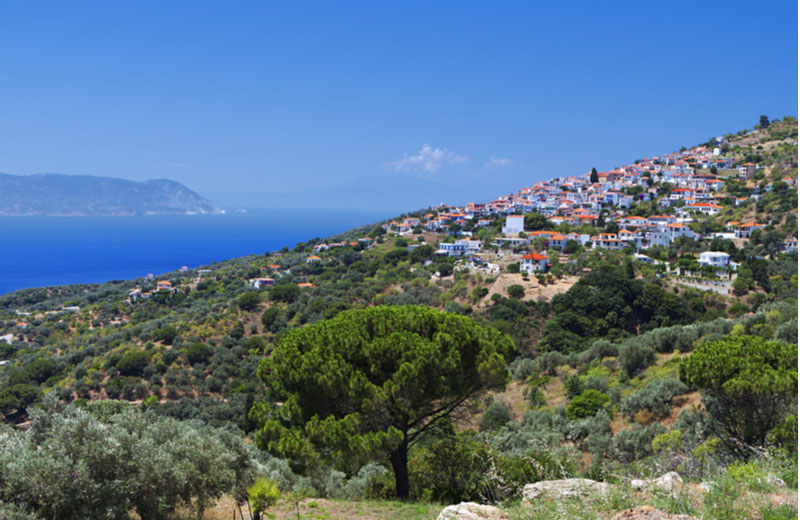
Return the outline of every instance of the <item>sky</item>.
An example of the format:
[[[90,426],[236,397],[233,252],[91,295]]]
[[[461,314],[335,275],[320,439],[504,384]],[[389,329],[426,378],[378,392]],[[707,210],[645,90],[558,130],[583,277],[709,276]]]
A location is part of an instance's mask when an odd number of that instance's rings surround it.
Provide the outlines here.
[[[0,7],[0,172],[87,174],[140,180],[164,178],[180,181],[211,200],[227,206],[316,206],[351,208],[398,201],[462,202],[487,200],[549,178],[608,169],[754,126],[762,113],[774,118],[798,114],[798,2],[528,2],[413,1],[401,2],[175,2],[9,2]]]

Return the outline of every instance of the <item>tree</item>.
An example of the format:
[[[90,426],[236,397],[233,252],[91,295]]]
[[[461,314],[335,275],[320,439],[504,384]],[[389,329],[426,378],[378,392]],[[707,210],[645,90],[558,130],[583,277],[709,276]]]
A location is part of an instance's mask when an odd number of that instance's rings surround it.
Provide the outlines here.
[[[277,486],[272,480],[262,477],[257,480],[252,486],[247,489],[249,501],[248,502],[254,520],[260,520],[263,513],[265,513],[267,508],[275,504],[280,499],[280,491]]]
[[[798,351],[796,345],[764,340],[758,336],[738,336],[728,336],[720,340],[701,344],[680,366],[680,379],[686,384],[701,388],[703,404],[714,421],[714,433],[726,444],[731,451],[741,457],[748,457],[754,448],[763,446],[768,433],[782,422],[796,404]]]
[[[550,229],[552,225],[546,216],[537,212],[532,213],[524,215],[524,228],[530,230],[543,230]]]
[[[521,285],[515,284],[508,287],[507,292],[511,298],[520,299],[524,297],[525,293],[524,289]]]
[[[592,417],[607,404],[611,401],[608,395],[593,389],[589,389],[584,391],[579,395],[572,399],[565,411],[566,417],[570,419],[580,419]]]
[[[261,297],[258,292],[250,291],[251,292],[246,292],[238,297],[237,302],[240,309],[244,311],[251,311],[256,309],[261,301]]]
[[[593,167],[591,170],[590,177],[590,183],[594,184],[599,182],[599,178],[597,170]]]
[[[270,289],[269,298],[273,301],[281,301],[287,303],[291,303],[295,301],[300,294],[300,290],[295,284],[287,283],[282,283],[274,286]]]
[[[436,423],[460,410],[464,404],[487,388],[502,388],[507,381],[506,359],[514,349],[511,339],[495,329],[481,326],[471,319],[421,306],[381,306],[360,310],[345,311],[332,319],[290,331],[277,345],[271,357],[260,362],[259,374],[273,398],[285,400],[281,407],[262,414],[255,407],[251,415],[264,417],[263,425],[255,436],[260,447],[291,459],[299,469],[317,466],[320,461],[332,463],[342,470],[353,474],[359,465],[381,456],[388,457],[394,471],[397,496],[404,499],[409,497],[408,450]]]
[[[761,115],[759,120],[759,124],[758,127],[761,128],[765,128],[769,127],[770,123],[769,118],[767,115]]]

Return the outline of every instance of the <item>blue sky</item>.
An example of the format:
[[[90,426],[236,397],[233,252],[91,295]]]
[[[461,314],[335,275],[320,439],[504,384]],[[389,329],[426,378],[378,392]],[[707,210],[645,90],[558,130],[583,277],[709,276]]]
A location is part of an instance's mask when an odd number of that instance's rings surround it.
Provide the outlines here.
[[[330,207],[352,207],[365,202],[353,185],[406,196],[397,186],[429,192],[434,202],[467,197],[482,201],[547,178],[609,168],[755,125],[759,116],[797,115],[797,2],[380,2],[15,2],[0,6],[0,172],[23,174],[46,172],[100,175],[133,179],[168,178],[178,180],[213,200],[233,205],[302,204],[303,197],[263,193],[332,192]]]

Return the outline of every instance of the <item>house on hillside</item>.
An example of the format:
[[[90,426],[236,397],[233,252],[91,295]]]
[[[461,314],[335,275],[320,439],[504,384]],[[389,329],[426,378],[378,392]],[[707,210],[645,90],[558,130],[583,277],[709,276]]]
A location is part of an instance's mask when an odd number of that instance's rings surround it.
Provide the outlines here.
[[[547,256],[536,253],[530,253],[522,256],[520,263],[520,270],[526,272],[546,272],[548,267],[549,258]]]
[[[708,215],[712,216],[718,214],[722,210],[722,206],[711,203],[699,202],[695,202],[697,203],[688,204],[682,208],[681,208],[680,212],[686,214],[693,212],[699,212]]]
[[[708,251],[701,253],[698,262],[701,266],[710,266],[718,268],[725,268],[731,266],[730,257],[729,253],[714,251]]]
[[[275,281],[271,278],[254,278],[248,280],[248,285],[256,289],[260,289],[263,287],[270,287],[274,285]]]
[[[480,253],[482,249],[482,243],[478,240],[458,240],[453,243],[440,243],[436,254],[442,256],[460,257],[467,254],[473,254]]]
[[[508,235],[514,235],[520,233],[524,231],[524,215],[506,215],[506,223],[502,229],[502,233]]]

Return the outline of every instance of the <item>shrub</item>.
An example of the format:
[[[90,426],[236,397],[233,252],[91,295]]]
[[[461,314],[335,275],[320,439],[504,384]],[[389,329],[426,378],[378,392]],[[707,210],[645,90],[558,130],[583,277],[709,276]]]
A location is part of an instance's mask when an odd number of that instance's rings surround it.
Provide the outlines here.
[[[269,294],[270,300],[275,301],[283,302],[291,304],[299,297],[301,291],[297,285],[289,283],[282,283],[274,286],[270,289]]]
[[[610,397],[606,394],[601,393],[595,390],[585,390],[578,396],[571,400],[565,411],[566,417],[570,419],[579,419],[592,417],[610,401]]]
[[[195,342],[186,347],[186,356],[188,361],[192,364],[204,362],[211,357],[213,350],[209,345],[199,342]]]
[[[252,311],[257,308],[261,301],[261,295],[257,292],[253,291],[249,291],[239,296],[237,300],[237,304],[240,309],[244,311]]]
[[[412,452],[409,462],[410,477],[412,484],[412,498],[438,501],[444,503],[455,503],[479,500],[485,476],[489,467],[489,459],[487,446],[480,442],[474,432],[466,431],[461,433],[438,440],[426,448],[422,447]]]
[[[152,335],[152,339],[156,341],[161,341],[167,345],[171,345],[178,334],[178,332],[176,328],[172,326],[166,326],[166,327],[153,331]]]
[[[250,508],[255,520],[259,520],[262,514],[279,500],[280,496],[280,491],[276,483],[269,479],[261,477],[251,486],[247,490]]]
[[[618,359],[620,365],[629,377],[633,377],[637,373],[645,369],[656,360],[656,353],[652,348],[631,343],[624,343],[620,349]]]
[[[141,518],[172,518],[179,506],[196,508],[198,518],[209,503],[227,493],[242,498],[238,488],[252,484],[256,466],[253,451],[237,434],[192,423],[184,423],[135,410],[118,409],[108,414],[93,415],[94,405],[79,409],[72,405],[63,410],[51,399],[43,407],[32,412],[30,429],[26,431],[9,431],[0,436],[0,479],[3,483],[3,497],[12,497],[17,507],[36,513],[36,518],[57,518],[65,520],[96,520],[112,518],[128,518],[132,510]]]
[[[575,374],[570,376],[565,379],[564,384],[567,398],[572,399],[581,394],[584,389],[579,375]]]
[[[654,379],[648,383],[641,389],[625,397],[621,404],[620,410],[631,419],[639,412],[646,409],[657,419],[663,418],[669,415],[670,409],[670,404],[673,397],[687,393],[689,389],[687,386],[676,379]]]
[[[116,367],[122,375],[131,376],[141,376],[143,370],[148,364],[150,360],[150,356],[144,351],[138,350],[134,350],[127,353],[116,363]]]
[[[162,354],[162,360],[166,365],[170,365],[179,358],[180,354],[179,350],[174,348],[170,348],[165,350]]]
[[[481,419],[479,425],[480,431],[496,431],[510,420],[513,418],[510,409],[505,404],[498,402],[493,402],[488,406]]]
[[[514,380],[525,380],[530,376],[538,373],[540,369],[540,363],[533,359],[529,358],[524,358],[520,357],[510,363],[508,367],[511,375]]]
[[[653,454],[652,447],[653,441],[657,436],[666,432],[666,428],[660,422],[656,422],[648,426],[644,427],[638,424],[634,424],[632,428],[620,431],[613,437],[613,446],[616,457],[623,462],[630,462]]]
[[[521,285],[515,284],[508,287],[507,292],[511,298],[520,299],[524,297],[525,293],[524,289]]]

